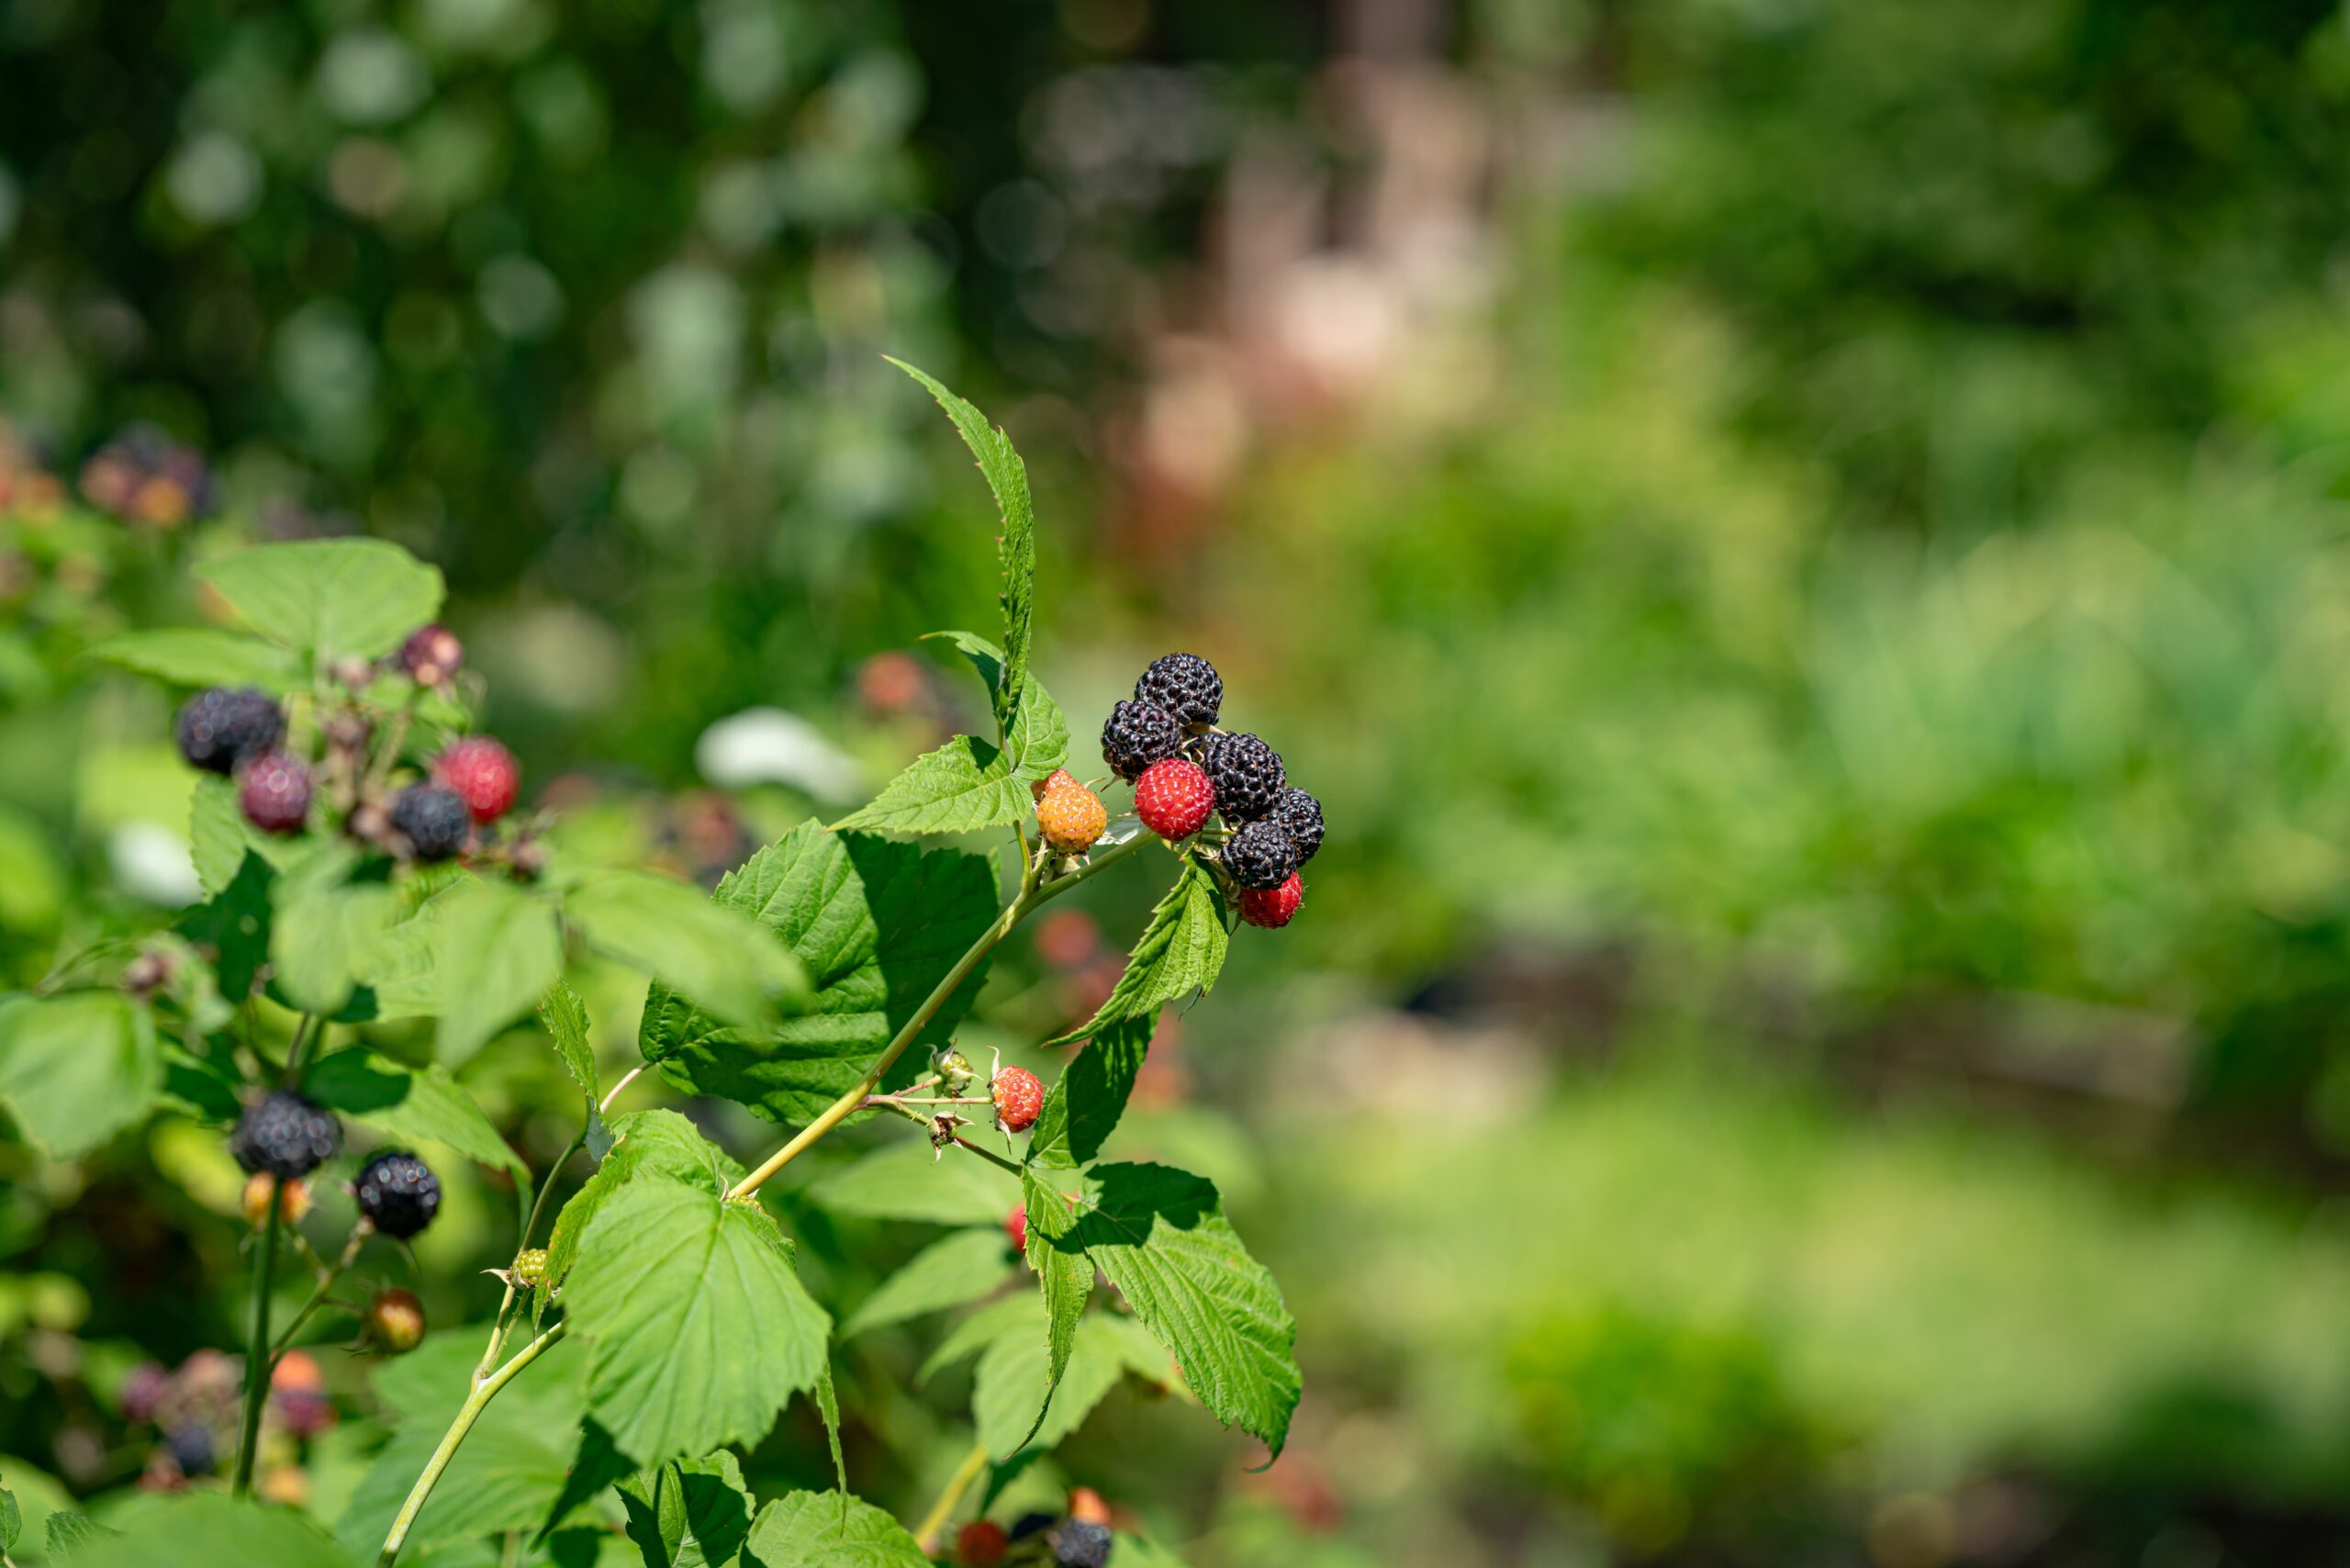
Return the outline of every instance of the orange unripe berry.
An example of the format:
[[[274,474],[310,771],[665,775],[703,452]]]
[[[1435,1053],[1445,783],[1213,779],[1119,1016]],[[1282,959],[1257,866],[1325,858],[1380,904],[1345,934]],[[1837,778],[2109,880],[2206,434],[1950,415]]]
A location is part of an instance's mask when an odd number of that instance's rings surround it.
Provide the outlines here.
[[[277,1210],[279,1220],[287,1225],[297,1225],[310,1211],[311,1198],[308,1182],[298,1178],[278,1182],[265,1171],[251,1176],[243,1188],[241,1202],[243,1214],[248,1225],[256,1229],[262,1226],[268,1214],[271,1189],[274,1182],[277,1183]]]
[[[1080,854],[1090,848],[1106,829],[1108,819],[1105,806],[1095,793],[1071,779],[1065,783],[1047,782],[1049,786],[1036,807],[1037,819],[1046,843],[1059,854]],[[1055,778],[1068,778],[1065,771]]]

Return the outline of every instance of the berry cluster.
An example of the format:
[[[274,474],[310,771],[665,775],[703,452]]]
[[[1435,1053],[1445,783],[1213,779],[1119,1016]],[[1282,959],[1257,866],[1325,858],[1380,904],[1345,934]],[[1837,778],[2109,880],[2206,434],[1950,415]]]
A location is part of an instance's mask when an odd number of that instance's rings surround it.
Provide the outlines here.
[[[129,428],[90,456],[81,471],[79,485],[83,495],[94,507],[125,520],[160,529],[174,528],[211,510],[216,489],[208,468],[199,452],[175,443],[153,426],[139,425]]]
[[[953,1560],[963,1568],[1003,1568],[1015,1563],[1050,1563],[1055,1568],[1107,1568],[1114,1542],[1110,1508],[1100,1494],[1086,1486],[1072,1487],[1063,1515],[1035,1512],[1023,1516],[1008,1529],[983,1517],[964,1526],[957,1536]]]
[[[193,767],[236,778],[240,806],[247,820],[263,832],[290,835],[304,832],[320,793],[349,835],[400,857],[429,864],[487,848],[527,875],[539,862],[527,833],[508,846],[487,845],[486,832],[514,808],[520,794],[520,767],[510,750],[494,738],[475,734],[455,739],[429,762],[427,776],[386,793],[385,778],[398,761],[407,722],[401,719],[380,742],[364,695],[381,668],[397,670],[423,689],[447,689],[463,665],[464,649],[454,635],[438,624],[419,629],[380,666],[362,660],[336,672],[348,694],[339,701],[320,700],[316,720],[323,756],[308,756],[289,746],[286,713],[276,699],[254,688],[210,689],[189,699],[177,716],[175,734],[182,755]]]
[[[1224,692],[1222,679],[1207,659],[1178,652],[1155,660],[1136,682],[1133,700],[1116,702],[1102,730],[1102,753],[1114,772],[1134,783],[1136,812],[1146,826],[1171,843],[1191,839],[1218,816],[1225,828],[1213,857],[1231,885],[1239,916],[1251,924],[1275,928],[1287,924],[1302,902],[1304,888],[1299,869],[1320,847],[1325,832],[1321,807],[1315,796],[1289,782],[1281,756],[1260,736],[1216,728]]]

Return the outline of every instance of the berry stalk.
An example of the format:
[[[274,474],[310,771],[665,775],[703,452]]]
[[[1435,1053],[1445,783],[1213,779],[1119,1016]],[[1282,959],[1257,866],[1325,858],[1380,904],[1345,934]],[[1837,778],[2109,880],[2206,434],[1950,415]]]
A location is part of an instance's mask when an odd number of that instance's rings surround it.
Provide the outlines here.
[[[1077,871],[1048,883],[1040,881],[1042,856],[1032,857],[1024,872],[1021,892],[977,940],[907,1021],[865,1077],[772,1156],[736,1184],[727,1195],[730,1201],[745,1197],[866,1104],[891,1066],[992,949],[1037,907],[1137,850],[1147,840],[1139,834],[1096,856]]]
[[[322,1271],[313,1294],[273,1343],[269,1357],[270,1370],[274,1370],[303,1327],[328,1297],[333,1286],[355,1260],[372,1227],[363,1222],[355,1226],[341,1255]]]
[[[249,1493],[254,1465],[262,1415],[270,1383],[268,1368],[272,1360],[270,1332],[270,1291],[276,1256],[279,1224],[279,1198],[284,1178],[271,1174],[269,1198],[252,1272],[252,1317],[245,1367],[244,1405],[240,1444],[232,1484],[233,1495],[241,1499]]]
[[[976,1443],[950,1477],[922,1519],[911,1531],[923,1552],[934,1555],[940,1543],[938,1538],[964,1495],[985,1468],[990,1457],[986,1443]]]

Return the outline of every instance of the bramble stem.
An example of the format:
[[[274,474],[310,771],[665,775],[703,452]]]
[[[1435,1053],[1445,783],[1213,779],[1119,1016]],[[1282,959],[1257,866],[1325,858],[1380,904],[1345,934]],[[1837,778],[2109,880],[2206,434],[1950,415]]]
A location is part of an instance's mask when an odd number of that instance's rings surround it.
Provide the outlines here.
[[[918,1545],[925,1554],[934,1554],[940,1544],[938,1537],[968,1489],[987,1465],[990,1457],[986,1443],[976,1443],[951,1476],[921,1521],[912,1532]]]
[[[501,1389],[531,1363],[563,1337],[568,1325],[560,1321],[534,1338],[488,1378],[478,1383],[462,1406],[415,1483],[390,1528],[377,1560],[377,1568],[390,1568],[428,1497],[481,1412]]]
[[[270,1352],[270,1367],[273,1372],[277,1362],[289,1348],[295,1337],[327,1297],[333,1285],[356,1259],[367,1237],[373,1233],[373,1225],[363,1217],[353,1230],[341,1253],[334,1262],[325,1268],[311,1296],[273,1344]]]
[[[517,1243],[517,1256],[528,1249],[558,1178],[570,1159],[586,1144],[589,1127],[586,1126],[547,1170]],[[510,1268],[504,1294],[483,1359],[474,1373],[476,1384],[487,1376],[503,1347],[508,1328],[507,1317],[514,1303],[517,1288]]]
[[[1041,867],[1033,859],[1024,870],[1021,890],[912,1014],[864,1078],[727,1193],[730,1200],[747,1196],[851,1115],[863,1109],[889,1070],[991,950],[1036,907],[1086,880],[1138,849],[1148,838],[1140,834],[1097,856],[1076,872],[1048,883],[1040,882]]]
[[[259,1428],[270,1382],[270,1292],[276,1255],[282,1177],[271,1175],[266,1211],[252,1271],[251,1327],[244,1370],[245,1383],[241,1437],[232,1484],[233,1495],[241,1499],[249,1493],[255,1460]]]

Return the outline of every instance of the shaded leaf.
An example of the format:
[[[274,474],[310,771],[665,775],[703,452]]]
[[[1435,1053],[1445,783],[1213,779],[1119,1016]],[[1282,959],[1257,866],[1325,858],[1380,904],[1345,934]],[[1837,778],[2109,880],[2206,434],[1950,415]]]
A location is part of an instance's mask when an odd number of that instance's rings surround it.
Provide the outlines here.
[[[721,1568],[735,1559],[749,1533],[755,1506],[734,1454],[723,1450],[707,1458],[675,1462],[618,1484],[627,1515],[627,1533],[642,1553],[647,1568]]]
[[[474,1160],[526,1174],[520,1160],[470,1095],[438,1063],[414,1070],[361,1047],[335,1051],[314,1061],[306,1070],[303,1090],[320,1103],[372,1126],[399,1143],[430,1142],[442,1144]]]
[[[1069,1061],[1047,1094],[1033,1129],[1027,1158],[1030,1164],[1051,1169],[1070,1169],[1092,1161],[1121,1118],[1147,1052],[1158,1014],[1154,1010],[1103,1025]]]
[[[117,991],[84,991],[41,1000],[17,998],[0,1001],[0,1102],[12,1111],[27,1136],[57,1159],[78,1158],[143,1118],[152,1108],[163,1085],[162,1058],[149,1015]]]
[[[206,902],[185,912],[175,927],[189,942],[210,950],[221,997],[232,1004],[242,1002],[250,994],[258,971],[267,958],[273,916],[270,893],[274,872],[260,856],[247,850],[232,878]]]
[[[588,1101],[595,1102],[600,1098],[600,1086],[589,1030],[589,1019],[584,1001],[569,984],[558,978],[538,1004],[538,1017],[554,1042],[557,1053]]]
[[[465,1062],[505,1026],[532,1009],[562,974],[564,946],[554,909],[547,903],[504,882],[481,880],[461,886],[437,900],[437,969],[441,997],[438,1056],[453,1068]]]
[[[717,904],[687,884],[643,873],[610,870],[574,886],[565,898],[565,913],[591,947],[622,964],[648,974],[731,1023],[759,1025],[773,1018],[778,995],[796,994],[805,983],[798,963],[766,931],[734,909]]]
[[[893,1518],[862,1500],[841,1493],[789,1492],[768,1505],[757,1517],[741,1557],[745,1568],[929,1568],[929,1561],[911,1536]]]
[[[1026,1222],[1026,1261],[1036,1276],[1046,1316],[1046,1345],[1048,1354],[1044,1393],[1030,1418],[1030,1432],[1040,1428],[1069,1364],[1080,1321],[1094,1282],[1095,1267],[1073,1238],[1076,1217],[1074,1204],[1050,1185],[1037,1170],[1026,1169],[1022,1177]],[[1025,1433],[996,1452],[1002,1456],[1024,1445]]]

